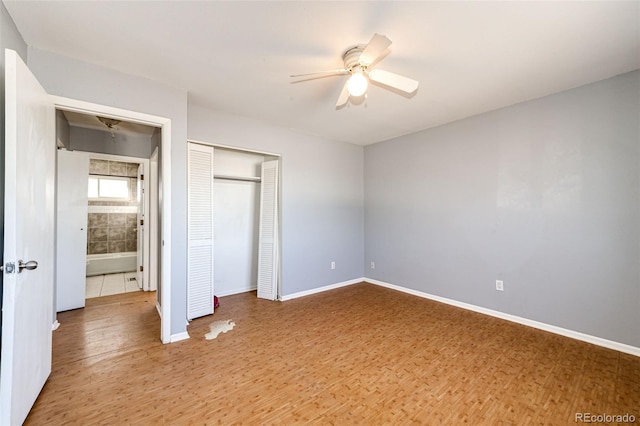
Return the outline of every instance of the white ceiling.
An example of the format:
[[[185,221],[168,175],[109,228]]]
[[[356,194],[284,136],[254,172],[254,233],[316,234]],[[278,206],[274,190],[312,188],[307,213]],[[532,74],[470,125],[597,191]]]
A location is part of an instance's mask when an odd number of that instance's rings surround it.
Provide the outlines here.
[[[85,2],[62,1],[3,1],[28,45],[188,90],[190,103],[245,116],[326,138],[358,144],[370,144],[617,75],[640,68],[640,1],[569,2],[448,2],[363,1],[359,2],[298,1],[218,2],[153,1],[149,2],[115,1]],[[342,68],[341,54],[348,46],[367,42],[375,32],[388,36],[393,42],[390,53],[377,67],[421,81],[416,95],[409,99],[377,86],[370,88],[366,103],[336,110],[335,103],[346,76],[329,77],[292,84],[289,74]]]

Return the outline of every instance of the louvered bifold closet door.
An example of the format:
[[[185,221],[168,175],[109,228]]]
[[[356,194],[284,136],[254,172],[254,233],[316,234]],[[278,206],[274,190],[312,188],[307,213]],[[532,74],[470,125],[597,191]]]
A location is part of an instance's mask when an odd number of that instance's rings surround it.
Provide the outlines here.
[[[189,320],[213,313],[213,275],[214,271],[213,252],[214,248],[213,221],[213,165],[214,151],[212,147],[189,143],[188,148],[188,260],[187,265],[188,271],[187,294],[187,316]]]
[[[277,296],[278,258],[279,249],[278,246],[278,160],[266,161],[262,164],[260,213],[259,243],[258,264],[257,297],[272,300],[276,300]]]

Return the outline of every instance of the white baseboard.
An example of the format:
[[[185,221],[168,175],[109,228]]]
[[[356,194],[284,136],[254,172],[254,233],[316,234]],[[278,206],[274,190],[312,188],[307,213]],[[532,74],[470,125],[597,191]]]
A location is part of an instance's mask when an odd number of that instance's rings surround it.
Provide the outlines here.
[[[60,325],[59,321],[56,319],[54,323],[52,325],[52,331],[54,331],[58,329]]]
[[[325,286],[291,294],[280,297],[279,301],[286,301],[310,295],[330,290],[363,282],[366,278],[358,278],[351,280],[337,283]]]
[[[187,331],[180,333],[171,335],[170,339],[170,343],[179,342],[177,341],[185,340],[190,338],[190,336]]]
[[[594,336],[544,323],[486,308],[434,295],[369,278],[364,278],[365,282],[403,292],[409,294],[443,303],[457,307],[506,320],[571,338],[640,357],[640,348]]]

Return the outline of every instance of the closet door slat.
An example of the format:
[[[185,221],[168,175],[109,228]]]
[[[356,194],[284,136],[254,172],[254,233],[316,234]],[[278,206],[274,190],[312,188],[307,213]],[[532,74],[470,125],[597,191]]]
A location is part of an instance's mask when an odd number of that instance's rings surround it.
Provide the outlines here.
[[[211,314],[214,310],[213,303],[214,264],[213,257],[214,250],[213,227],[213,162],[214,151],[212,147],[189,143],[188,154],[188,249],[187,316],[189,320],[195,318]]]
[[[265,161],[262,166],[261,187],[260,216],[259,243],[258,266],[257,297],[272,300],[277,300],[278,254],[278,160],[273,161]]]

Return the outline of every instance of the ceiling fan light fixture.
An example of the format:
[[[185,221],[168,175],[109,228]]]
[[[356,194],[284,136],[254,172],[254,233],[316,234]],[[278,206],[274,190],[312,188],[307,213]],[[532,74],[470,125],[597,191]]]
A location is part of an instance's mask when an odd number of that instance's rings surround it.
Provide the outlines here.
[[[368,87],[368,80],[360,68],[353,72],[347,83],[347,88],[351,96],[358,97],[363,95],[366,91]]]
[[[121,121],[121,120],[97,116],[95,117],[106,126],[110,131],[111,136],[114,140],[115,138],[115,134],[114,132],[115,126],[122,122]]]
[[[104,124],[110,129],[112,129],[114,126],[119,124],[120,122],[121,124],[121,120],[114,119],[103,117],[97,116],[98,120]]]

